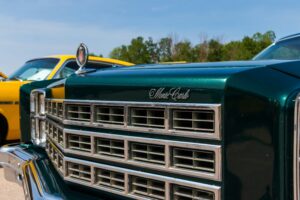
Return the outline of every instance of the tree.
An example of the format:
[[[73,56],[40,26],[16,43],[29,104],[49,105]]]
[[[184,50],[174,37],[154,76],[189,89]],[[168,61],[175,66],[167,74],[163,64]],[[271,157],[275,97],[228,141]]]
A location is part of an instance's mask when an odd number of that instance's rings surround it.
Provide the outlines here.
[[[209,48],[209,53],[207,59],[207,60],[211,62],[216,61],[222,61],[223,53],[223,45],[221,44],[219,40],[215,39],[211,39],[208,44]]]
[[[178,42],[178,43],[174,45],[174,50],[173,61],[182,61],[193,62],[197,59],[195,59],[196,56],[194,54],[192,45],[190,41],[186,40],[184,41]]]
[[[172,61],[172,47],[173,41],[172,43],[172,38],[168,37],[164,37],[166,38],[161,38],[159,42],[158,41],[159,55],[159,61],[162,62],[168,62]]]
[[[110,57],[138,64],[176,61],[199,62],[226,61],[224,60],[248,60],[252,58],[261,51],[272,43],[273,43],[276,37],[275,33],[272,31],[268,31],[264,33],[256,33],[251,36],[244,36],[241,40],[231,41],[227,43],[222,43],[220,39],[212,38],[214,39],[208,39],[207,35],[202,35],[199,43],[194,45],[188,40],[178,40],[177,34],[159,39],[156,43],[151,36],[146,41],[142,36],[132,39],[130,45],[124,45],[114,48],[110,54]]]

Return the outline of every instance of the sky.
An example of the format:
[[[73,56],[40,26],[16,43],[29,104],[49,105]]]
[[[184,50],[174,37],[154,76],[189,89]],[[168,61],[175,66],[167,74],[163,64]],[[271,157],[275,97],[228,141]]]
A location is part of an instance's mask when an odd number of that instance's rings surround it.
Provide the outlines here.
[[[74,54],[80,42],[86,43],[91,52],[108,56],[110,51],[117,46],[130,43],[131,39],[138,36],[152,37],[156,40],[163,37],[175,34],[179,39],[187,39],[197,44],[202,35],[220,38],[224,41],[237,40],[242,39],[245,35],[250,36],[257,32],[275,31],[277,38],[300,32],[300,0],[238,0],[125,0],[16,0],[0,0],[0,71],[10,74],[28,60],[34,58],[57,54]]]

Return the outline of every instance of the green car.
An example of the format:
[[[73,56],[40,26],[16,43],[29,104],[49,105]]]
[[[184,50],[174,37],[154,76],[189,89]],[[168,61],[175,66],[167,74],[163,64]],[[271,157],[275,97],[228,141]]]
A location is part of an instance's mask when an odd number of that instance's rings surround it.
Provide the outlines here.
[[[190,200],[299,200],[300,174],[299,156],[300,152],[300,102],[300,33],[280,39],[250,61],[180,64],[141,65],[128,68],[118,68],[91,72],[84,69],[87,59],[80,58],[80,69],[77,74],[60,81],[50,83],[42,82],[26,85],[21,88],[20,106],[21,116],[21,144],[1,147],[0,162],[4,166],[6,179],[22,184],[27,199],[123,199]]]

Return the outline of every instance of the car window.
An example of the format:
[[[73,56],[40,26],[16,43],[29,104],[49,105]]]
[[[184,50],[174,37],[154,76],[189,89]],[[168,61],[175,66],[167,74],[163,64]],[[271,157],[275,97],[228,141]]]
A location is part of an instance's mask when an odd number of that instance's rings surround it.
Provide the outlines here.
[[[79,67],[76,62],[74,59],[74,61],[72,60],[73,61],[68,61],[62,68],[62,69],[58,71],[54,78],[65,78],[75,73],[76,71]],[[88,62],[85,68],[92,69],[100,69],[113,67],[113,65],[111,64],[107,64],[98,62]]]
[[[272,45],[263,51],[254,58],[254,60],[268,60],[272,59],[283,60],[299,60],[300,58],[300,38],[298,37],[296,38],[289,39],[281,41],[280,41]]]
[[[57,64],[59,61],[59,59],[51,58],[42,58],[44,59],[40,59],[32,60],[27,62],[18,70],[9,77],[9,80],[20,80],[27,81],[25,80],[36,81],[45,80]]]

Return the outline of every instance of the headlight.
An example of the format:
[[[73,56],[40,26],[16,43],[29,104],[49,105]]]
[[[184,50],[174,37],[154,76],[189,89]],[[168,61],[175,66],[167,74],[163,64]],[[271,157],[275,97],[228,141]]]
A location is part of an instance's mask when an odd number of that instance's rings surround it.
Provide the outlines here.
[[[30,112],[35,114],[36,115],[45,115],[45,91],[43,90],[34,90],[31,92],[30,99]]]
[[[37,118],[33,118],[31,121],[31,138],[33,143],[39,146],[40,146],[44,147],[45,145],[46,140],[45,127],[45,121],[42,119]]]
[[[33,143],[37,145],[45,147],[44,146],[46,141],[45,126],[45,94],[46,94],[44,90],[39,89],[37,90],[33,90],[31,93],[30,98],[30,102],[31,122],[31,138]]]

